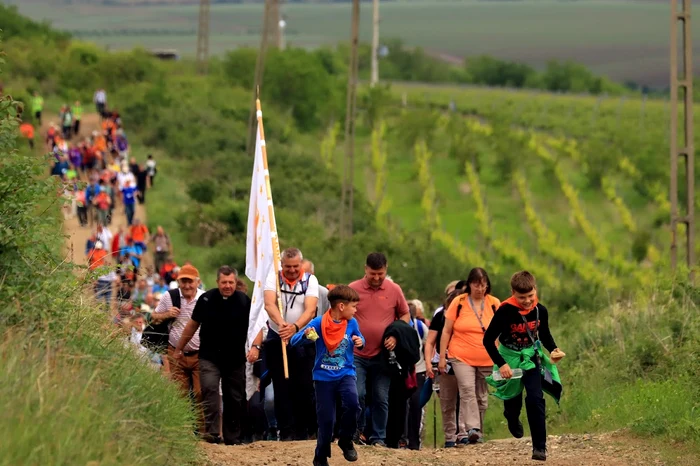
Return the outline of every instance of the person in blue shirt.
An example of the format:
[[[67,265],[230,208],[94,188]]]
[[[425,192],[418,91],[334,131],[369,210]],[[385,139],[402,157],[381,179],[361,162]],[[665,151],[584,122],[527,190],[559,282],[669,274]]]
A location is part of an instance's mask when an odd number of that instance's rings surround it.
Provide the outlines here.
[[[317,443],[313,462],[313,466],[329,466],[328,459],[331,455],[331,446],[336,416],[336,402],[339,397],[341,404],[340,428],[338,445],[347,461],[356,462],[358,458],[352,439],[356,431],[360,408],[356,385],[356,374],[353,351],[355,347],[364,348],[365,340],[354,317],[360,297],[356,291],[348,286],[338,285],[327,294],[331,308],[321,316],[314,319],[291,338],[290,345],[296,345],[314,342],[316,346],[316,354],[314,368],[312,373],[315,387],[318,428]]]
[[[124,186],[122,190],[123,202],[127,219],[128,226],[131,226],[133,223],[133,219],[135,212],[135,197],[137,190],[130,181],[126,181]]]

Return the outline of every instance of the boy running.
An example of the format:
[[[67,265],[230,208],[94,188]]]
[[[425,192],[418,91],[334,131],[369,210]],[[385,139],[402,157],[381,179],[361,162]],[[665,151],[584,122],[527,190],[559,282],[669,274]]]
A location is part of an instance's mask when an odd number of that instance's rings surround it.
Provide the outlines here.
[[[533,460],[546,461],[546,436],[544,391],[551,395],[558,404],[562,392],[562,388],[557,369],[555,365],[564,355],[557,347],[549,329],[547,308],[538,303],[535,277],[526,270],[514,274],[511,279],[512,296],[502,303],[485,333],[483,343],[488,353],[495,364],[494,371],[498,370],[504,380],[495,381],[492,376],[487,377],[487,382],[498,389],[494,395],[504,401],[504,415],[508,423],[509,432],[516,438],[522,438],[523,428],[519,418],[522,407],[522,389],[526,390],[525,406],[533,444]],[[513,378],[513,369],[522,369],[522,378]],[[542,345],[550,352],[551,361],[542,351]],[[500,347],[494,345],[497,338],[500,342]]]
[[[357,420],[360,410],[356,384],[356,375],[353,352],[354,347],[363,348],[365,341],[359,330],[358,322],[353,318],[360,296],[356,291],[348,286],[338,285],[327,294],[331,308],[321,316],[315,318],[292,338],[290,344],[295,345],[302,343],[315,342],[316,354],[313,375],[316,397],[316,405],[318,425],[317,445],[313,462],[313,466],[330,466],[327,460],[331,455],[331,446],[334,429],[336,402],[340,398],[342,409],[338,444],[347,461],[357,461],[358,457],[352,439],[357,427]]]

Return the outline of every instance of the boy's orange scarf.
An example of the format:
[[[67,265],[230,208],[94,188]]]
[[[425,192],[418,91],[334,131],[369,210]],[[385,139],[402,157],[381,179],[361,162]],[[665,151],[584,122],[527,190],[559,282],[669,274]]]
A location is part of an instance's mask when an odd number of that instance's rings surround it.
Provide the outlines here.
[[[338,323],[332,319],[330,310],[323,315],[321,324],[321,328],[323,340],[328,350],[328,352],[332,354],[338,347],[342,341],[346,333],[348,321],[343,319]]]
[[[525,309],[520,306],[513,295],[511,297],[504,301],[504,303],[507,303],[515,307],[519,310],[520,314],[526,315],[527,314],[535,308],[538,304],[538,299],[536,296],[533,303],[530,309]]]

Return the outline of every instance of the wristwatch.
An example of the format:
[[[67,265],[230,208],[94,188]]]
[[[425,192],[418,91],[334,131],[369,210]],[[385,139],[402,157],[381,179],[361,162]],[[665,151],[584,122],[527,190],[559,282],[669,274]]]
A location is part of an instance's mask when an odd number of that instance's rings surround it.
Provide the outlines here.
[[[262,346],[260,345],[251,345],[259,351],[263,350],[262,349]]]

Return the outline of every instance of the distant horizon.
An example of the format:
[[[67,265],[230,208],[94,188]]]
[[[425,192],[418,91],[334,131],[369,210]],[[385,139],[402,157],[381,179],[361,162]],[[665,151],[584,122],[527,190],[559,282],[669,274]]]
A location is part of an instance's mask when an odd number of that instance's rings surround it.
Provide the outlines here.
[[[653,88],[667,88],[669,83],[669,7],[660,0],[453,0],[385,0],[380,11],[382,19],[380,37],[399,38],[409,47],[420,46],[429,54],[454,64],[469,56],[488,55],[501,60],[518,61],[542,70],[549,60],[570,60],[584,65],[597,74],[622,83],[630,82]],[[104,5],[101,0],[64,5],[63,0],[0,1],[18,6],[19,11],[33,19],[50,21],[55,28],[72,32],[77,38],[116,50],[140,46],[147,49],[177,49],[182,57],[195,56],[199,7],[195,3],[181,4],[184,0],[159,0],[170,4],[142,6]],[[287,45],[312,49],[326,45],[335,45],[349,39],[350,19],[350,2],[297,2],[281,4],[281,11],[287,21]],[[261,2],[221,3],[212,0],[210,27],[210,54],[217,55],[241,46],[258,46],[263,6]],[[371,41],[371,8],[363,7],[361,11],[361,42]],[[694,31],[694,59],[700,64],[700,25]]]

